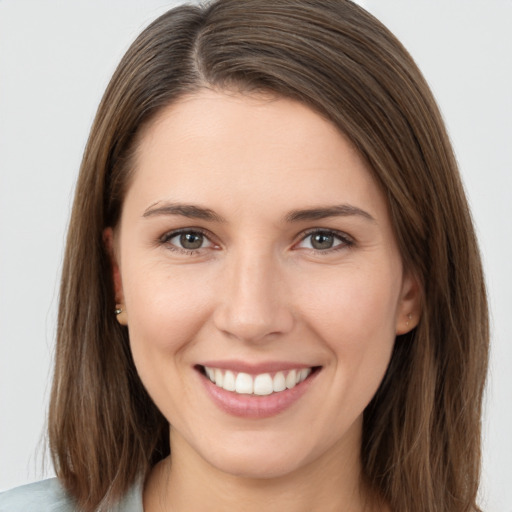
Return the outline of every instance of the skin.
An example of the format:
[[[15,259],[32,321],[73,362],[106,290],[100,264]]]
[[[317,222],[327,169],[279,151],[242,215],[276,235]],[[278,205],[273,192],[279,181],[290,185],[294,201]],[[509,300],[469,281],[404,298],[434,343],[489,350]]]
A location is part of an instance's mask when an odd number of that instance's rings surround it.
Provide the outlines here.
[[[134,361],[145,387],[171,425],[172,464],[168,458],[152,469],[144,490],[144,510],[209,511],[305,511],[363,510],[366,498],[360,479],[360,448],[363,411],[376,391],[386,371],[396,335],[414,328],[418,317],[419,295],[417,283],[403,268],[383,194],[372,177],[367,166],[348,140],[329,122],[304,105],[288,99],[205,90],[167,107],[143,132],[137,152],[134,178],[126,194],[119,226],[104,233],[112,255],[117,300],[124,307],[118,321],[128,326]],[[321,367],[304,394],[284,412],[262,419],[235,417],[220,409],[207,394],[195,365],[203,361],[230,359],[252,362],[282,361]],[[290,211],[350,205],[349,214],[289,221]],[[207,208],[223,219],[193,219],[164,208],[179,203]],[[179,229],[204,232],[203,245],[195,251],[180,249]],[[332,248],[313,246],[311,230],[331,233]]]

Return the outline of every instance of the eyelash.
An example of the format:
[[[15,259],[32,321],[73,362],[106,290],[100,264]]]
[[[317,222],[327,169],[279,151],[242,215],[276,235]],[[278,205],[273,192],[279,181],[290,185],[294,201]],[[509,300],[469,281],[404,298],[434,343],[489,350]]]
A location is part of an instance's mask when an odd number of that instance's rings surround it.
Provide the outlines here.
[[[341,242],[333,247],[324,250],[312,248],[304,248],[307,250],[319,254],[326,255],[341,250],[351,248],[355,244],[354,240],[345,233],[334,230],[316,228],[309,230],[303,234],[299,241],[293,245],[295,247],[314,235],[320,235],[331,236]],[[210,244],[215,245],[211,240],[211,236],[205,231],[199,228],[187,228],[168,232],[159,238],[159,243],[166,246],[169,250],[190,256],[198,255],[201,251],[209,247],[200,247],[196,249],[186,249],[169,242],[174,238],[184,234],[201,234]]]
[[[353,239],[345,233],[339,231],[327,229],[323,229],[313,228],[315,229],[308,230],[302,237],[298,243],[299,244],[303,242],[314,235],[322,235],[331,236],[341,242],[333,247],[323,250],[312,248],[308,248],[308,250],[312,251],[316,254],[327,255],[340,250],[347,249],[353,247],[355,243]]]
[[[210,244],[215,245],[211,240],[211,236],[205,231],[199,228],[186,228],[188,229],[183,229],[171,231],[166,233],[162,236],[159,239],[160,244],[165,245],[169,250],[190,256],[198,255],[201,250],[206,249],[202,247],[195,249],[188,249],[178,246],[174,244],[170,243],[170,240],[181,235],[186,234],[198,234],[203,236]]]

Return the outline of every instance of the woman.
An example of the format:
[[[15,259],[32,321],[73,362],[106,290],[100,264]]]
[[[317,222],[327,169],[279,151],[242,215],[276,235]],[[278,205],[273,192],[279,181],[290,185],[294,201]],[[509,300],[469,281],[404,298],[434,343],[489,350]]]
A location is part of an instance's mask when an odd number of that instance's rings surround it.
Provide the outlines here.
[[[117,506],[125,510],[272,510],[478,510],[475,499],[478,484],[481,399],[487,360],[487,313],[481,266],[469,213],[441,117],[425,82],[406,51],[380,23],[351,2],[220,0],[205,8],[181,7],[162,16],[143,32],[124,57],[104,96],[84,156],[71,219],[62,281],[56,367],[50,414],[50,445],[59,479],[3,495],[0,508],[21,499],[21,510],[43,493],[52,505],[89,511]]]

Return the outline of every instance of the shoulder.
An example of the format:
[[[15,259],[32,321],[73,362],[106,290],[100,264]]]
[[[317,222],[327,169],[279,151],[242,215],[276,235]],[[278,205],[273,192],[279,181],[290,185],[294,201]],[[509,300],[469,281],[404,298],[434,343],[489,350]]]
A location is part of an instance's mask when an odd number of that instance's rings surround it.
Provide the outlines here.
[[[54,478],[18,487],[8,491],[0,493],[0,512],[74,512],[78,511],[72,498],[68,495],[59,482],[57,478]],[[139,480],[123,497],[120,502],[111,509],[112,512],[143,512],[142,491],[142,480]]]
[[[76,510],[72,500],[68,495],[56,478],[53,478],[30,484],[21,486],[5,492],[0,493],[0,512],[24,512],[28,511],[35,512],[71,512]]]

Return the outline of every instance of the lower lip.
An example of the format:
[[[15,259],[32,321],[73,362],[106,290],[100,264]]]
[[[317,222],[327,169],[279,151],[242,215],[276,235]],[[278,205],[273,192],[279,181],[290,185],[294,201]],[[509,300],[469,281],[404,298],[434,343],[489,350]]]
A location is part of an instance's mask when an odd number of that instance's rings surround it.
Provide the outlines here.
[[[215,385],[204,374],[199,375],[208,394],[216,405],[223,411],[234,416],[253,419],[259,419],[271,417],[280,414],[289,408],[302,397],[309,388],[319,372],[315,370],[308,378],[298,384],[293,388],[263,396],[244,394],[238,394],[234,392],[228,391]]]

